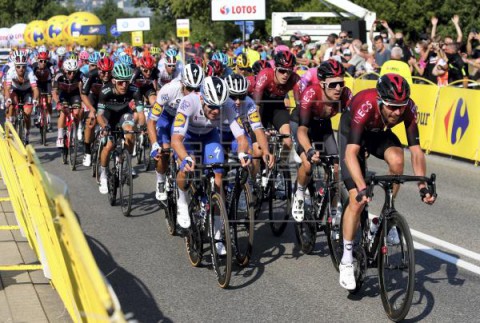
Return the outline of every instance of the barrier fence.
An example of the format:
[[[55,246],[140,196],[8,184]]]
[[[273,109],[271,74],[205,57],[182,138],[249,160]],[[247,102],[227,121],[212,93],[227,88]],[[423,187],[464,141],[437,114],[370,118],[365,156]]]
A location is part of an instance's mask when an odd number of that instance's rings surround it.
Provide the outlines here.
[[[426,84],[411,84],[411,96],[417,105],[417,121],[419,129],[421,147],[428,153],[435,152],[471,160],[477,165],[480,160],[480,91],[472,89],[449,86],[440,87],[426,80],[416,77],[415,79],[424,80]],[[345,77],[345,84],[351,89],[354,94],[366,89],[375,88],[377,80],[369,80],[362,78]],[[400,123],[392,129],[403,145],[407,145],[404,123]],[[338,130],[340,114],[331,119],[334,130]]]
[[[5,129],[0,126],[0,173],[7,188],[10,200],[19,226],[5,226],[0,228],[4,230],[20,229],[42,265],[19,265],[1,266],[0,270],[29,270],[42,269],[45,275],[57,291],[70,315],[75,322],[126,322],[125,318],[117,298],[109,284],[99,269],[96,263],[83,233],[68,200],[61,194],[57,194],[49,182],[34,150],[30,145],[25,148],[10,122],[6,122]]]

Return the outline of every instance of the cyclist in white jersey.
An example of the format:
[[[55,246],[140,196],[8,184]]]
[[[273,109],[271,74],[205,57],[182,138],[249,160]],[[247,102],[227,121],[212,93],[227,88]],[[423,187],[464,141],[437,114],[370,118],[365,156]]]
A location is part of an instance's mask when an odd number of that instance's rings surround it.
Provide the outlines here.
[[[176,55],[178,55],[177,51],[173,49],[170,49],[165,52],[165,57],[160,60],[158,64],[158,68],[159,72],[158,80],[159,88],[172,81],[176,79],[180,81],[182,77],[181,73],[183,69],[183,63],[177,59]]]
[[[238,142],[239,159],[245,168],[250,163],[251,157],[248,153],[248,143],[245,132],[237,120],[236,112],[233,108],[223,107],[228,95],[228,87],[225,81],[217,77],[206,77],[203,82],[201,94],[193,92],[184,97],[179,104],[174,122],[172,137],[172,146],[177,156],[180,164],[177,179],[179,191],[177,222],[181,227],[186,229],[190,227],[190,221],[187,202],[185,181],[186,173],[194,170],[195,163],[193,153],[201,151],[202,155],[200,162],[204,164],[224,163],[224,155],[219,136],[218,128],[225,119],[229,120],[231,130]],[[215,170],[215,184],[218,190],[222,193],[222,170]],[[219,252],[223,252],[222,246],[219,246]]]
[[[37,80],[33,71],[30,67],[27,66],[27,57],[23,51],[14,51],[13,58],[15,67],[8,70],[6,78],[6,82],[4,91],[5,101],[5,106],[8,110],[6,116],[8,121],[12,121],[13,112],[13,107],[22,101],[24,104],[24,108],[26,129],[24,141],[27,144],[29,140],[29,133],[31,125],[31,116],[33,108],[38,102],[39,96],[39,91],[36,84]]]
[[[157,183],[156,184],[156,199],[160,201],[166,201],[167,197],[165,189],[165,182],[169,156],[165,154],[158,154],[161,149],[169,149],[171,140],[171,130],[178,106],[182,98],[192,92],[198,91],[203,80],[204,76],[202,68],[195,64],[187,64],[184,69],[182,80],[175,80],[162,87],[157,96],[156,103],[154,104],[148,117],[147,126],[150,141],[152,145],[151,153],[151,157],[157,161],[156,166]]]

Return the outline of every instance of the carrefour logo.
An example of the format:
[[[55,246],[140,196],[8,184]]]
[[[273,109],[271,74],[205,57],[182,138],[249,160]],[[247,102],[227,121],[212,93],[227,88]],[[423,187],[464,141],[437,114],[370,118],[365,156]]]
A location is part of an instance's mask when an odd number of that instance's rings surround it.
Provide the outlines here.
[[[233,5],[231,6],[224,6],[220,8],[220,13],[224,15],[227,15],[231,13],[232,15],[239,14],[254,14],[257,12],[257,8],[254,4],[253,6],[247,5],[239,5],[237,6]]]
[[[221,7],[220,10],[221,14],[222,14],[226,15],[230,13],[230,11],[229,7],[225,6]]]
[[[447,140],[450,138],[451,145],[461,141],[469,125],[469,119],[467,107],[466,103],[464,104],[463,98],[459,98],[457,102],[453,104],[445,116],[444,121],[445,129]],[[451,128],[450,137],[449,132],[450,124],[452,124]],[[453,119],[452,118],[452,112],[454,112]]]

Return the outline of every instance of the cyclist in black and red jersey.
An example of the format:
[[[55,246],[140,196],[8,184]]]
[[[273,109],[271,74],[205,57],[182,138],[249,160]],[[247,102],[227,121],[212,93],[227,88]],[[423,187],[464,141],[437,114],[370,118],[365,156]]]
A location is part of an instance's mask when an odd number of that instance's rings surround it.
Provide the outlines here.
[[[252,69],[253,75],[246,76],[247,82],[248,80],[249,86],[247,92],[249,96],[253,96],[253,94],[255,87],[257,76],[263,69],[272,67],[268,61],[266,60],[259,60],[253,63]]]
[[[114,65],[113,61],[107,57],[97,60],[97,68],[90,71],[88,76],[83,83],[80,95],[83,103],[89,112],[87,125],[85,129],[85,137],[84,141],[85,147],[85,153],[83,161],[83,165],[87,167],[91,166],[91,144],[93,140],[94,131],[96,123],[96,111],[100,93],[103,86],[111,81],[112,77],[112,72]]]
[[[375,89],[367,89],[356,94],[352,99],[346,111],[341,117],[339,137],[341,157],[341,170],[342,178],[349,192],[349,203],[344,213],[343,225],[344,251],[339,268],[340,272],[339,282],[341,286],[349,290],[355,289],[356,285],[354,271],[352,251],[353,247],[352,243],[362,210],[369,199],[366,195],[365,170],[365,151],[374,156],[385,161],[388,165],[390,174],[403,174],[404,164],[404,154],[402,146],[397,136],[392,132],[391,128],[404,121],[409,149],[411,153],[412,166],[415,176],[426,176],[426,163],[424,154],[421,148],[417,123],[417,106],[410,97],[410,87],[404,78],[396,74],[386,74],[379,78]],[[428,204],[434,203],[435,198],[424,182],[419,182],[418,186],[422,201]],[[399,239],[397,229],[393,227],[389,231],[387,239],[392,244],[398,244]],[[398,193],[399,185],[394,185],[394,197]]]
[[[290,134],[290,115],[285,105],[284,101],[289,91],[293,89],[295,101],[298,104],[300,96],[299,89],[299,84],[300,76],[293,71],[296,61],[295,57],[291,52],[285,51],[279,51],[275,56],[275,68],[264,68],[257,76],[256,83],[253,95],[253,98],[260,112],[260,117],[265,128],[271,123],[277,131],[282,134]],[[286,161],[289,153],[292,147],[293,142],[291,138],[285,138],[283,141],[284,147],[282,160]]]
[[[212,60],[208,62],[206,67],[205,70],[205,75],[208,76],[212,76],[223,77],[224,72],[224,68],[221,62],[217,60]]]
[[[131,82],[131,84],[135,85],[140,91],[142,95],[147,101],[151,107],[156,101],[156,94],[158,90],[158,85],[159,71],[155,67],[156,62],[152,56],[147,55],[140,58],[138,63],[139,67],[135,69]]]
[[[57,125],[58,127],[58,133],[56,146],[63,149],[64,145],[63,141],[64,135],[65,119],[65,115],[63,112],[64,104],[68,105],[74,108],[73,112],[80,121],[82,118],[83,112],[81,108],[81,100],[80,96],[81,82],[81,74],[78,67],[77,60],[72,59],[68,59],[63,62],[61,71],[56,74],[53,81],[53,85],[52,94],[53,98],[57,104],[57,108],[60,112]],[[83,134],[82,129],[78,127],[77,137],[81,138]]]
[[[345,84],[344,78],[345,70],[342,64],[335,60],[331,59],[322,63],[317,69],[317,73],[320,84],[311,85],[302,92],[299,108],[295,109],[292,114],[291,127],[297,143],[297,152],[301,159],[302,163],[297,172],[297,188],[292,209],[292,216],[297,221],[303,221],[304,215],[304,193],[310,179],[311,171],[311,163],[319,162],[320,155],[338,155],[338,149],[332,127],[331,119],[345,108],[349,103],[352,97],[352,92]],[[332,203],[332,215],[336,215],[336,199]],[[335,177],[338,181],[338,159],[335,163]]]
[[[54,70],[53,65],[49,60],[49,53],[45,51],[46,52],[40,52],[37,57],[37,61],[32,65],[33,72],[37,79],[37,87],[40,91],[40,95],[47,95],[47,111],[48,131],[51,131],[51,127],[50,118],[52,111],[51,101],[52,99],[51,95],[52,89],[52,78],[54,74]],[[39,122],[39,117],[35,122],[38,126]]]

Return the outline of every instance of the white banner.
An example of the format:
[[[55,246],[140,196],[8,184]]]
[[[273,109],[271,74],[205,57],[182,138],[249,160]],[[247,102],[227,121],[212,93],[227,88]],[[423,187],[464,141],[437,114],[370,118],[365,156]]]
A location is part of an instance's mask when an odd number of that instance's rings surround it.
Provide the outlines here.
[[[148,18],[120,18],[116,19],[117,31],[121,32],[138,31],[149,31],[150,29],[150,18],[146,17]]]
[[[223,21],[246,20],[266,20],[266,13],[265,0],[238,0],[234,1],[228,0],[211,0],[212,21]]]

